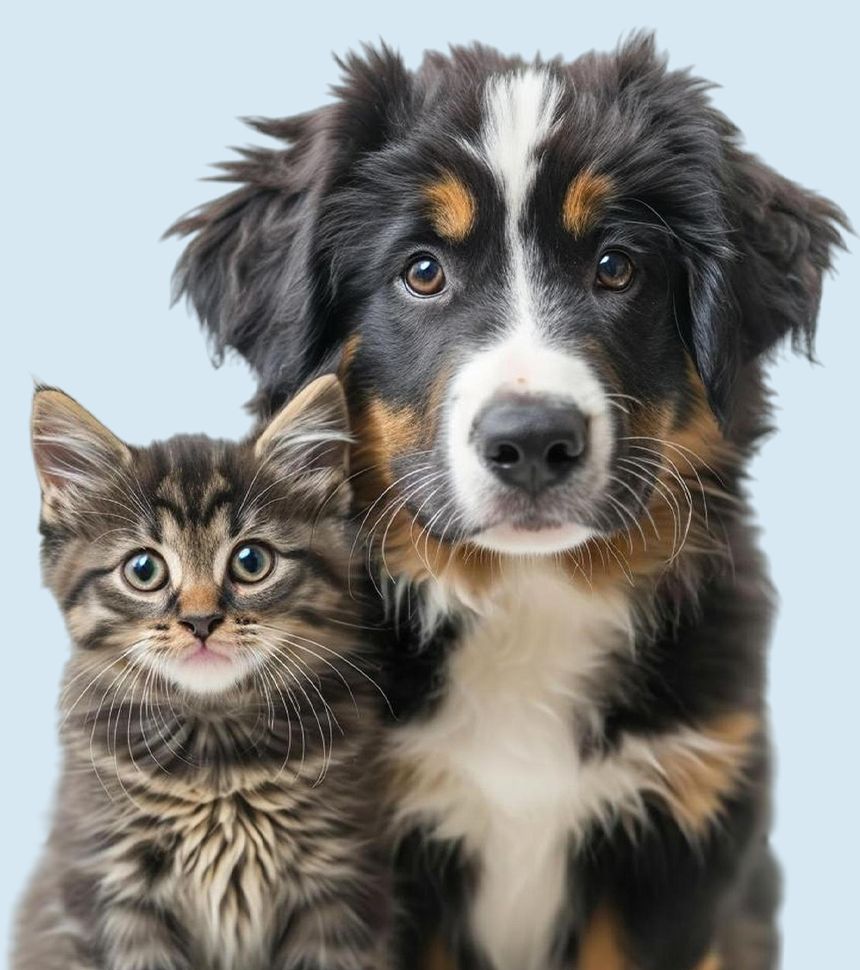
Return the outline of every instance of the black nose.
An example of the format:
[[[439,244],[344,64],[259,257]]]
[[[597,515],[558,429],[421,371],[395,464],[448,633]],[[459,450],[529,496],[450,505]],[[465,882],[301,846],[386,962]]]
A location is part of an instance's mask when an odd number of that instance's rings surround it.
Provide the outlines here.
[[[490,403],[478,416],[473,426],[473,441],[482,459],[499,479],[509,485],[529,491],[533,495],[567,478],[580,461],[585,451],[587,439],[587,420],[575,404],[542,397],[509,396]]]
[[[179,618],[178,623],[189,630],[199,639],[204,640],[213,632],[213,630],[223,622],[224,618],[223,614],[212,614],[208,615],[187,615]]]

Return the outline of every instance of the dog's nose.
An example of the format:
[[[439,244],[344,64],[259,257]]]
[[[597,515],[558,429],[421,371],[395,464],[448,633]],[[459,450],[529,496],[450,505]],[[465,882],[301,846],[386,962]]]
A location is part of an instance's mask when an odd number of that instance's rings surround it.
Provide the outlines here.
[[[201,640],[205,640],[214,630],[218,626],[223,622],[224,618],[223,614],[211,614],[207,615],[186,615],[179,618],[178,623],[190,631]]]
[[[567,478],[582,459],[587,444],[587,420],[574,403],[534,396],[508,396],[490,403],[476,418],[472,432],[473,442],[485,464],[504,483],[527,491],[534,495]]]

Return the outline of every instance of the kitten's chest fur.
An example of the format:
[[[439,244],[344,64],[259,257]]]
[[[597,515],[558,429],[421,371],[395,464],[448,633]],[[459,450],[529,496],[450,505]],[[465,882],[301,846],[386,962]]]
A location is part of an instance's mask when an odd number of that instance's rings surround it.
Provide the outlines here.
[[[137,756],[133,764],[117,756],[114,775],[106,752],[99,772],[112,798],[106,801],[95,791],[99,816],[82,823],[98,849],[94,853],[95,872],[102,881],[124,880],[130,895],[153,899],[177,920],[194,965],[219,970],[254,970],[270,966],[271,956],[295,909],[309,906],[339,874],[344,854],[344,820],[337,812],[357,816],[349,786],[359,788],[350,765],[367,759],[370,732],[358,732],[346,706],[334,706],[348,734],[333,751],[308,738],[305,750],[288,759],[279,739],[286,729],[276,722],[272,741],[251,746],[238,725],[218,724],[218,744],[204,743],[214,735],[211,726],[197,732],[204,742],[179,749],[179,730],[171,742],[177,758],[165,772]],[[154,747],[154,737],[138,747]],[[134,765],[148,769],[142,776]]]
[[[564,895],[568,843],[612,800],[613,772],[582,762],[579,744],[586,732],[599,729],[599,689],[614,653],[629,648],[631,621],[627,597],[612,592],[602,596],[575,588],[566,577],[532,566],[505,579],[487,610],[468,625],[447,662],[445,696],[428,720],[416,720],[393,734],[394,757],[410,780],[397,808],[404,824],[419,824],[435,838],[460,841],[476,866],[478,877],[469,915],[473,935],[499,970],[545,970]]]
[[[271,785],[214,796],[209,792],[189,790],[180,798],[165,799],[158,840],[170,859],[170,876],[177,903],[185,910],[184,925],[193,928],[192,948],[224,970],[260,965],[287,904],[287,897],[300,889],[299,861],[307,851],[303,834],[297,831],[294,818],[299,801],[285,785]]]

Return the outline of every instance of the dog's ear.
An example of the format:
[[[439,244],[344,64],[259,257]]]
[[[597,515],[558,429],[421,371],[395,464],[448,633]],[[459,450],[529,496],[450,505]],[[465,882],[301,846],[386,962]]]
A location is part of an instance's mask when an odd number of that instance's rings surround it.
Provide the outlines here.
[[[715,411],[722,419],[729,415],[733,385],[740,367],[774,348],[788,336],[794,349],[812,356],[823,274],[830,268],[834,249],[843,245],[839,228],[848,228],[846,217],[836,205],[783,177],[755,157],[736,148],[734,131],[721,119],[723,130],[728,132],[722,169],[725,224],[728,230],[729,252],[723,257],[704,261],[691,279],[692,341],[696,363]]]
[[[239,159],[223,164],[217,180],[241,184],[238,189],[203,206],[176,222],[167,235],[192,236],[174,273],[174,299],[187,296],[210,335],[217,353],[232,347],[248,360],[260,379],[260,410],[276,409],[334,351],[340,335],[333,317],[334,298],[330,274],[319,248],[320,219],[326,197],[348,178],[361,157],[381,147],[402,120],[410,99],[410,76],[399,56],[385,46],[367,49],[338,62],[343,72],[341,83],[333,89],[336,101],[313,112],[284,119],[249,119],[253,128],[284,143],[276,149],[240,149]]]
[[[650,194],[678,244],[686,272],[687,291],[682,295],[688,314],[678,322],[716,414],[725,421],[731,412],[732,390],[741,368],[789,336],[795,348],[811,355],[824,271],[830,268],[834,248],[843,245],[839,228],[849,228],[845,216],[836,205],[784,178],[754,156],[740,149],[740,131],[709,102],[710,85],[685,70],[669,70],[667,57],[658,53],[651,32],[633,33],[605,63],[611,69],[607,82],[630,117],[629,131],[636,131],[636,143],[627,143],[627,153],[638,160],[636,194]],[[675,164],[654,166],[653,159],[664,159],[669,145]],[[601,59],[585,57],[579,70],[593,70]]]

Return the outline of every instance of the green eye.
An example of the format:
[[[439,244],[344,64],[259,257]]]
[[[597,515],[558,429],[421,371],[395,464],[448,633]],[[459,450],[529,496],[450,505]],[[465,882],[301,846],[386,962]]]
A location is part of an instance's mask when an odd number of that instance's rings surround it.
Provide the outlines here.
[[[133,555],[123,564],[123,576],[130,586],[140,591],[150,592],[160,589],[166,584],[168,577],[168,570],[163,558],[154,552],[147,550]]]
[[[258,582],[268,576],[274,566],[274,556],[269,548],[259,543],[248,543],[240,546],[235,550],[231,558],[229,568],[231,577],[236,581],[242,583],[253,583]]]

